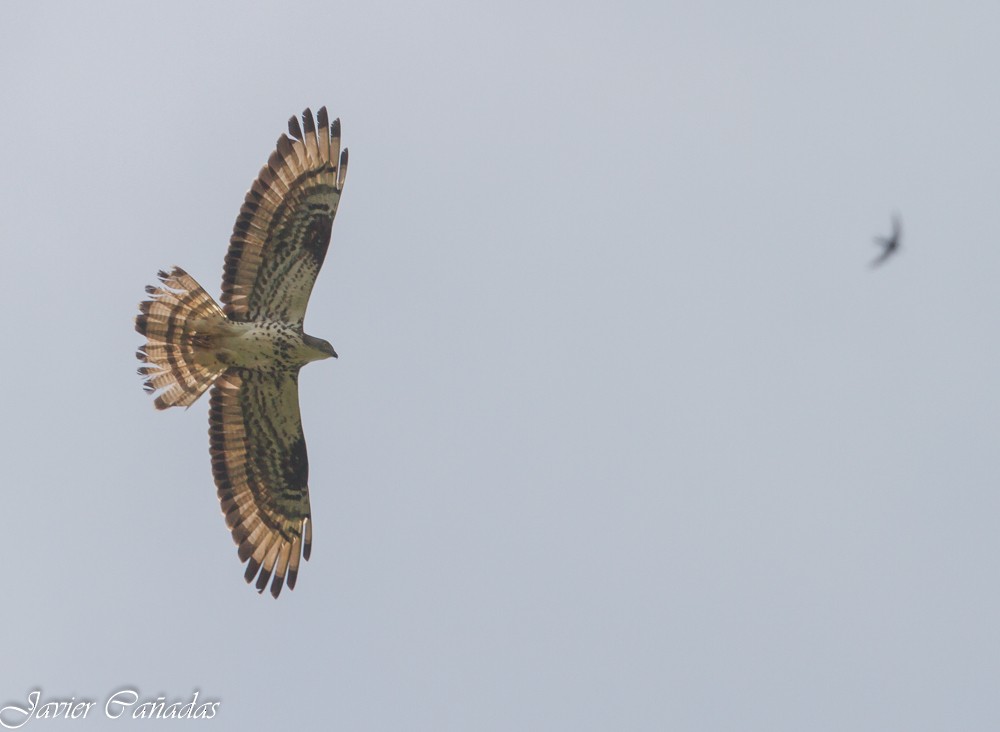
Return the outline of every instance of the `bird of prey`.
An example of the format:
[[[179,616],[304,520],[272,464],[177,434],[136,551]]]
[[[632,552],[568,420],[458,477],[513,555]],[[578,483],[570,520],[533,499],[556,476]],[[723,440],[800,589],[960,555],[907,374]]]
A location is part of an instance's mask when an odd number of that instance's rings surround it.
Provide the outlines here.
[[[900,245],[901,237],[901,221],[898,215],[894,215],[892,233],[889,237],[875,237],[873,241],[884,249],[871,264],[872,267],[876,267],[884,262],[897,251]]]
[[[308,300],[325,257],[348,166],[348,149],[340,150],[340,120],[329,122],[325,106],[315,116],[306,108],[300,125],[294,116],[246,196],[232,233],[224,265],[221,306],[181,267],[159,272],[159,284],[145,288],[149,297],[140,304],[134,327],[147,341],[137,352],[145,390],[155,396],[155,408],[188,407],[211,386],[209,421],[212,470],[223,514],[246,568],[245,577],[261,594],[271,580],[270,594],[277,598],[285,582],[294,589],[301,556],[309,560],[312,534],[306,446],[300,417],[297,380],[300,368],[309,362],[338,356],[329,342],[303,333],[303,322]]]

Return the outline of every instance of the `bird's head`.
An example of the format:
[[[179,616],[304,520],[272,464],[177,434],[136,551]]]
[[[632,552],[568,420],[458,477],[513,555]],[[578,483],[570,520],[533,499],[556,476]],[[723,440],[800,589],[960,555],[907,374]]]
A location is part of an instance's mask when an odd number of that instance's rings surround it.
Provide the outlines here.
[[[316,356],[315,360],[320,360],[332,357],[337,359],[338,355],[331,344],[327,341],[322,339],[303,334],[304,341],[314,352]]]

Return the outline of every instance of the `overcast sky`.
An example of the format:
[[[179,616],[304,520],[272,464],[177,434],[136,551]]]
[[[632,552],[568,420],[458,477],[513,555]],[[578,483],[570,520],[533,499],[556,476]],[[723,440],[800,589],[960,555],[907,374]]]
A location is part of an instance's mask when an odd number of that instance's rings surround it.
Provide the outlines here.
[[[211,729],[313,729],[457,732],[656,730],[985,730],[1000,726],[1000,294],[999,4],[992,2],[718,3],[20,3],[6,8],[0,32],[2,247],[2,554],[6,569],[0,659],[0,705],[75,698],[97,702],[87,718],[58,727],[167,729],[178,722],[107,720],[102,705],[118,689],[136,689],[144,699],[220,701]],[[247,587],[211,481],[206,402],[158,414],[135,373],[133,314],[158,269],[181,265],[217,297],[228,236],[246,191],[292,115],[324,105],[341,120],[352,166],[305,326],[341,356],[303,369],[300,396],[310,456],[314,546],[295,589],[274,600]],[[903,247],[882,269],[868,267],[895,211],[904,219]]]

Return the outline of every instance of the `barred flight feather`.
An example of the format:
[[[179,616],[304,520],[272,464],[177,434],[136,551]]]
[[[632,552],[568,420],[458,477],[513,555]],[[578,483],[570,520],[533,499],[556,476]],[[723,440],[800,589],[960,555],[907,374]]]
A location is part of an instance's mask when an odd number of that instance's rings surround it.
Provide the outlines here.
[[[274,570],[271,593],[277,596],[285,579],[287,561],[278,563],[278,557],[298,553],[304,526],[310,518],[308,488],[308,462],[298,407],[297,372],[248,370],[232,370],[213,388],[210,406],[210,444],[213,470],[221,506],[237,546],[240,560],[249,562],[245,577],[249,584],[259,572],[257,589],[262,590]],[[288,587],[294,587],[294,578],[289,578]],[[297,567],[297,555],[291,565]]]
[[[309,296],[328,249],[331,224],[336,213],[347,172],[348,152],[340,149],[340,122],[327,123],[326,107],[319,109],[317,122],[308,108],[302,115],[302,128],[294,117],[289,120],[289,134],[280,137],[272,154],[248,193],[234,228],[224,268],[222,303],[227,316],[236,321],[274,319],[302,326]]]

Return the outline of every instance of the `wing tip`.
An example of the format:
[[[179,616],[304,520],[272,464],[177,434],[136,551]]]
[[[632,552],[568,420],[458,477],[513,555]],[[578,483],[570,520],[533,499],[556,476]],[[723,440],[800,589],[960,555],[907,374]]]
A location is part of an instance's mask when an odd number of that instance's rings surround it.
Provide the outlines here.
[[[251,556],[249,559],[246,571],[245,570],[244,578],[247,584],[250,584],[256,576],[258,571],[260,568],[260,564]]]
[[[288,119],[288,131],[291,136],[297,140],[302,141],[303,139],[302,131],[297,116],[293,115]]]
[[[303,540],[303,551],[302,555],[304,560],[308,561],[311,555],[312,533],[312,522],[310,516],[306,516],[303,520],[302,527],[304,535]]]

